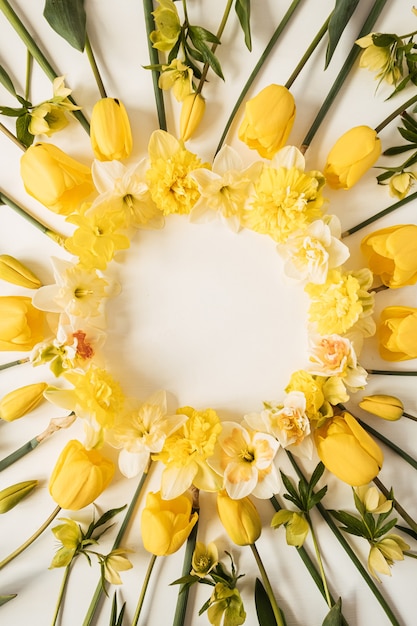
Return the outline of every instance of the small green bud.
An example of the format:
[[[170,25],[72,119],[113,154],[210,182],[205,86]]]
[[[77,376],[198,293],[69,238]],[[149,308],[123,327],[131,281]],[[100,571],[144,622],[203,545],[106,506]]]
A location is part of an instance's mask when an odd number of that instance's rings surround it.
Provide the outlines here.
[[[17,483],[0,491],[0,514],[5,513],[10,510],[15,506],[34,489],[38,482],[37,480],[31,480]]]

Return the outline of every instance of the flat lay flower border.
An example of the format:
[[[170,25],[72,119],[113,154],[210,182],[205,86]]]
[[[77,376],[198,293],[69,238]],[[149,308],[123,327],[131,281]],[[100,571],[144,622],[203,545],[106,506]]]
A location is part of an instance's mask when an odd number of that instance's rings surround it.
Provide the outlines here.
[[[272,586],[256,545],[264,526],[256,506],[257,499],[272,500],[270,525],[285,528],[287,544],[296,547],[329,608],[324,624],[345,624],[340,597],[332,597],[310,511],[316,506],[347,552],[393,624],[400,623],[377,586],[396,561],[415,557],[416,522],[378,477],[384,458],[378,439],[416,469],[416,461],[344,408],[353,393],[366,387],[368,375],[389,374],[396,370],[365,370],[359,363],[363,342],[375,334],[374,301],[378,291],[416,284],[415,224],[402,224],[373,231],[360,244],[368,266],[355,271],[344,269],[350,254],[346,237],[413,199],[415,154],[377,176],[398,201],[369,220],[343,233],[339,219],[327,212],[325,186],[347,192],[378,161],[382,150],[378,132],[401,115],[400,135],[405,142],[384,152],[392,157],[417,148],[417,124],[411,111],[417,96],[411,96],[375,129],[359,125],[338,138],[323,169],[306,171],[305,152],[362,49],[360,64],[377,72],[377,78],[392,85],[394,97],[415,83],[414,35],[369,34],[385,2],[377,0],[316,119],[300,148],[287,144],[297,113],[290,87],[322,38],[328,36],[326,64],[330,63],[336,45],[358,3],[339,1],[286,85],[271,84],[249,99],[246,93],[300,2],[291,4],[237,102],[227,128],[241,106],[244,112],[238,138],[259,155],[247,168],[238,153],[221,139],[212,163],[204,162],[185,145],[204,126],[206,78],[225,79],[216,52],[233,6],[247,47],[251,47],[250,0],[227,2],[216,34],[192,23],[191,6],[170,0],[143,1],[151,61],[144,70],[153,72],[159,127],[150,136],[147,154],[138,162],[126,165],[134,139],[122,98],[108,98],[88,36],[83,1],[44,4],[47,22],[74,47],[88,54],[100,94],[89,123],[62,76],[57,75],[7,0],[0,0],[0,8],[26,44],[30,59],[38,63],[53,82],[53,98],[35,105],[19,93],[6,70],[0,66],[0,83],[16,100],[16,107],[0,107],[0,113],[17,123],[0,126],[5,135],[22,149],[20,173],[27,193],[75,228],[67,238],[31,216],[3,189],[0,199],[73,256],[70,262],[57,256],[52,259],[54,282],[44,286],[27,265],[7,254],[0,255],[0,278],[33,291],[31,296],[1,296],[0,350],[29,354],[0,366],[2,370],[28,363],[50,369],[58,383],[37,383],[13,389],[0,400],[0,418],[12,424],[46,400],[69,413],[52,421],[45,433],[0,460],[0,470],[6,470],[55,432],[82,420],[86,439],[71,439],[60,453],[49,479],[49,491],[57,507],[27,542],[0,561],[0,570],[22,553],[58,518],[52,530],[61,547],[51,559],[51,568],[64,567],[63,583],[51,623],[58,623],[69,577],[78,555],[99,563],[101,577],[83,623],[92,624],[109,584],[122,585],[121,572],[133,567],[122,539],[140,498],[147,499],[141,517],[142,541],[151,556],[132,622],[137,625],[156,558],[174,553],[186,543],[183,572],[174,583],[180,586],[173,624],[184,623],[188,595],[196,582],[210,585],[210,595],[201,610],[212,624],[244,624],[246,613],[239,589],[240,575],[230,551],[223,559],[214,543],[198,542],[199,491],[216,494],[218,516],[233,545],[250,546],[259,571],[253,590],[260,626],[286,623],[278,592]],[[260,412],[245,414],[241,422],[222,419],[212,408],[179,407],[173,414],[168,412],[166,392],[158,389],[145,401],[128,397],[105,364],[106,302],[124,288],[105,273],[117,254],[133,245],[136,228],[160,229],[173,213],[197,223],[219,218],[236,233],[247,228],[275,241],[286,275],[308,293],[309,354],[275,402],[265,401]],[[416,309],[408,306],[390,306],[382,311],[378,332],[381,357],[392,362],[417,358]],[[119,470],[127,480],[140,479],[130,507],[111,509],[84,526],[70,516],[94,502],[113,480],[116,467],[106,455],[108,445],[119,450]],[[48,139],[56,132],[64,132],[71,115],[90,133],[92,156],[91,169],[66,154]],[[354,511],[327,511],[322,502],[328,490],[322,479],[325,469],[352,487]],[[395,396],[376,395],[365,397],[359,406],[384,420],[414,419]],[[0,513],[6,513],[25,497],[35,497],[36,480],[6,486],[0,493]],[[167,131],[163,101],[167,90],[181,103],[180,138]],[[123,517],[112,551],[104,555],[100,550],[101,534]],[[367,563],[362,564],[346,539],[349,534],[364,538],[370,547]],[[153,463],[163,464],[160,491],[146,493],[146,478]],[[109,624],[123,624],[126,605],[119,606],[114,594]],[[316,457],[320,461],[309,478],[304,476],[298,461]],[[281,454],[290,460],[298,482],[280,469]],[[303,545],[309,534],[315,550],[312,558]],[[20,601],[11,594],[4,594],[0,603]]]

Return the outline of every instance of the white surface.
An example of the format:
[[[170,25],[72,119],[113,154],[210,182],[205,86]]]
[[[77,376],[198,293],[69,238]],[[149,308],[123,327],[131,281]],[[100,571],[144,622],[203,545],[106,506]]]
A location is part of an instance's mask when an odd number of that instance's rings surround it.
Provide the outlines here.
[[[172,409],[185,404],[216,408],[222,418],[241,420],[243,413],[259,409],[263,400],[279,399],[291,372],[304,364],[303,296],[283,285],[273,243],[252,233],[231,234],[219,221],[206,226],[189,224],[186,218],[172,217],[163,232],[138,232],[128,253],[121,254],[113,268],[124,290],[109,306],[109,335],[105,351],[109,367],[127,393],[143,398],[156,389],[166,388]],[[134,133],[133,161],[145,155],[148,138],[157,125],[150,73],[141,68],[149,62],[141,3],[130,0],[88,0],[89,33],[109,96],[121,97],[128,110]],[[211,74],[205,90],[207,109],[202,128],[187,146],[205,160],[211,159],[236,98],[289,3],[266,0],[252,3],[253,53],[244,49],[242,34],[232,13],[219,54],[226,79],[225,85]],[[63,570],[47,570],[57,545],[49,529],[33,546],[0,573],[0,594],[17,593],[18,597],[0,609],[1,624],[44,626],[51,622]],[[272,508],[269,502],[256,501],[265,525],[258,547],[289,625],[318,626],[326,613],[326,606],[295,550],[285,545],[284,532],[269,529]],[[0,559],[25,540],[46,518],[55,506],[47,491],[47,478],[66,440],[83,434],[78,423],[68,432],[61,432],[0,475],[0,488],[28,478],[39,478],[40,488],[0,520]],[[328,149],[342,132],[357,124],[376,125],[411,94],[411,90],[385,103],[389,91],[384,85],[376,95],[372,74],[355,67],[306,155],[308,169],[322,169]],[[344,614],[351,626],[385,625],[390,623],[348,558],[318,515],[313,514],[332,594],[343,597]],[[373,2],[363,0],[344,34],[329,70],[323,72],[325,42],[321,45],[292,88],[297,104],[297,118],[289,142],[299,146]],[[67,82],[88,117],[98,96],[86,58],[60,39],[42,18],[42,0],[12,2]],[[251,96],[271,82],[284,83],[332,8],[332,0],[305,0],[297,12],[250,91]],[[46,284],[52,278],[49,257],[63,252],[8,208],[0,206],[0,252],[15,255],[32,267]],[[376,187],[375,172],[370,172],[357,187],[347,193],[326,191],[330,213],[339,215],[344,230],[393,203],[386,188]],[[256,623],[253,602],[253,582],[257,571],[249,549],[238,549],[230,544],[216,519],[213,496],[202,494],[199,538],[232,552],[240,572],[247,574],[240,584],[250,626]],[[183,550],[175,556],[157,560],[140,623],[152,626],[171,623],[178,590],[167,585],[181,574]],[[68,225],[26,195],[19,177],[20,150],[0,135],[1,188],[45,222],[64,232]],[[392,568],[392,578],[384,577],[380,589],[394,609],[402,626],[415,624],[415,561],[408,559]],[[61,622],[62,626],[81,625],[98,579],[98,568],[79,558],[71,574]],[[124,583],[119,592],[120,600],[127,600],[126,623],[132,618],[148,559],[141,544],[138,514],[122,544],[133,552],[134,569],[122,574]],[[44,429],[50,418],[61,414],[45,404],[14,425],[1,424],[0,457],[5,456]],[[394,486],[397,499],[417,518],[415,474],[412,469],[385,449],[386,461],[379,478],[388,486]],[[21,91],[24,87],[25,49],[5,18],[0,14],[1,62]],[[409,413],[417,413],[414,379],[373,377],[365,393],[389,393],[401,397]],[[415,27],[410,2],[388,2],[376,30],[403,33]],[[406,420],[385,424],[367,415],[367,421],[415,457],[416,425]],[[92,158],[87,136],[75,120],[68,129],[52,140],[88,165]],[[0,373],[0,395],[35,380],[50,379],[47,369],[24,366]],[[388,225],[415,221],[414,207],[409,205],[349,239],[351,254],[348,267],[362,267],[358,246],[365,232]],[[97,503],[101,511],[128,503],[136,485],[118,475]],[[189,11],[192,20],[216,31],[225,2],[190,2]],[[326,507],[353,509],[350,488],[325,473],[329,491]],[[208,624],[207,615],[197,615],[210,590],[201,584],[190,593],[186,625]],[[416,305],[416,287],[378,294],[376,312],[390,303]],[[32,98],[34,103],[51,97],[50,83],[35,65]],[[376,340],[368,340],[361,361],[365,367],[385,367],[376,352]],[[227,139],[249,163],[257,157],[235,138],[240,113]],[[166,103],[170,132],[177,133],[179,106],[167,96]],[[394,123],[380,135],[386,147],[398,141]],[[96,622],[101,626],[109,623],[110,603],[105,604]],[[146,487],[156,491],[161,471],[156,467]],[[364,541],[351,540],[365,562],[367,549]],[[25,293],[12,285],[0,284],[1,294]],[[14,107],[13,99],[2,88],[0,102]],[[291,473],[284,453],[278,459],[284,471]],[[113,536],[111,531],[103,542],[103,552],[110,548]],[[4,352],[1,363],[22,356]],[[415,360],[394,367],[415,370]],[[313,554],[310,539],[305,546]],[[351,401],[352,411],[359,397]]]

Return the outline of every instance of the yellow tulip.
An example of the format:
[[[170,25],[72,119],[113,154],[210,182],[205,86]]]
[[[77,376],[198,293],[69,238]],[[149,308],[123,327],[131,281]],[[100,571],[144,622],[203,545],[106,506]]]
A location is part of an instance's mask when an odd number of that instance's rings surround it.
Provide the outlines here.
[[[113,478],[115,467],[112,461],[106,458],[97,450],[87,450],[78,440],[70,440],[61,453],[52,472],[49,482],[49,491],[52,497],[62,509],[79,510],[93,502],[106,488]]]
[[[180,136],[183,141],[187,141],[194,133],[202,119],[205,111],[205,100],[200,94],[190,93],[183,101],[180,118]]]
[[[33,410],[40,403],[43,398],[43,393],[49,384],[42,382],[27,385],[14,390],[5,395],[0,401],[0,418],[6,421],[10,422],[19,418]]]
[[[38,289],[42,284],[35,274],[28,269],[25,265],[15,258],[6,254],[0,255],[0,279],[4,280],[13,284],[30,289]]]
[[[417,358],[417,308],[402,306],[391,306],[385,308],[382,312],[380,317],[379,334],[379,349],[381,357],[388,361],[402,361]]]
[[[359,403],[359,405],[363,410],[389,421],[397,421],[403,414],[404,407],[402,402],[398,398],[383,394],[381,395],[373,395],[364,397]]]
[[[369,267],[375,276],[379,277],[383,284],[391,288],[399,288],[403,286],[416,284],[417,280],[417,225],[410,224],[406,225],[397,225],[381,229],[370,234],[361,241],[361,249],[367,259]]]
[[[250,149],[255,149],[261,157],[271,159],[279,149],[284,146],[291,131],[295,118],[296,108],[293,96],[286,87],[280,85],[272,84],[263,89],[253,98],[246,103],[244,118],[238,132],[239,139],[243,141]]]
[[[228,535],[235,544],[242,546],[253,544],[260,536],[262,528],[261,520],[258,512],[255,506],[249,498],[235,499],[230,498],[225,491],[220,491],[217,496],[217,510],[221,521]]]
[[[54,212],[65,215],[75,212],[79,206],[94,190],[90,169],[77,161],[52,144],[36,143],[28,148],[20,159],[20,170],[26,192]]]
[[[3,514],[10,510],[15,506],[34,489],[38,482],[37,480],[30,480],[15,484],[0,491],[0,514]]]
[[[343,481],[353,486],[359,486],[369,483],[378,473],[383,463],[383,454],[378,445],[360,425],[354,417],[348,413],[343,413],[342,415],[333,417],[326,421],[324,425],[317,429],[314,434],[318,454],[327,469]]]
[[[192,513],[192,506],[191,499],[184,494],[170,500],[163,500],[160,492],[150,492],[147,494],[146,505],[142,512],[141,523],[141,530],[143,543],[146,550],[151,553],[157,556],[165,556],[176,552],[184,543],[198,519],[198,513]]]
[[[38,343],[43,340],[44,336],[43,330],[45,317],[43,312],[34,308],[30,298],[23,296],[0,296],[0,351],[29,351]]]
[[[358,126],[349,130],[338,139],[328,155],[326,164],[324,170],[324,175],[329,186],[334,189],[348,189],[354,186],[358,181],[372,166],[377,160],[381,153],[381,142],[374,130],[367,126]]]
[[[129,157],[132,150],[132,136],[130,124],[126,109],[120,100],[112,98],[103,98],[94,105],[91,118],[90,136],[92,148],[95,156],[99,161],[121,160]]]

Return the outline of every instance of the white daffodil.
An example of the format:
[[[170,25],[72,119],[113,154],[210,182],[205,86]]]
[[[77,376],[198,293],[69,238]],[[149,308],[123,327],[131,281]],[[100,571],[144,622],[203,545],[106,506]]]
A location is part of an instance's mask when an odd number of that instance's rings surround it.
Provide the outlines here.
[[[262,168],[262,162],[257,162],[246,168],[243,167],[243,162],[239,154],[230,146],[224,145],[214,159],[212,169],[202,168],[194,171],[191,175],[197,183],[201,197],[194,206],[190,214],[191,222],[202,222],[210,220],[216,217],[217,211],[232,230],[236,232],[240,229],[240,218],[241,212],[245,205],[251,186]]]
[[[278,441],[271,435],[261,432],[248,430],[236,422],[227,422],[222,422],[222,431],[219,436],[214,454],[207,461],[210,467],[219,474],[223,476],[225,490],[232,499],[240,499],[251,494],[259,498],[269,498],[280,490],[280,478],[273,461],[279,446]]]

